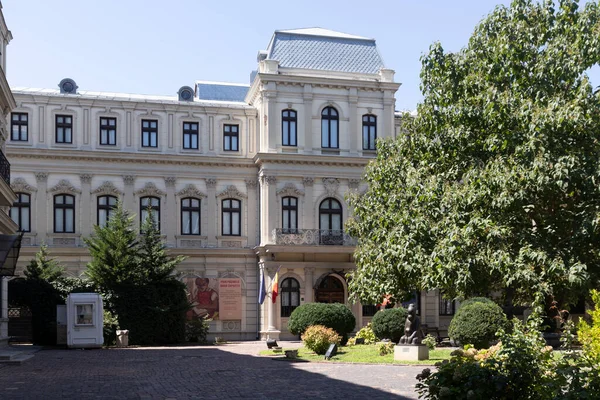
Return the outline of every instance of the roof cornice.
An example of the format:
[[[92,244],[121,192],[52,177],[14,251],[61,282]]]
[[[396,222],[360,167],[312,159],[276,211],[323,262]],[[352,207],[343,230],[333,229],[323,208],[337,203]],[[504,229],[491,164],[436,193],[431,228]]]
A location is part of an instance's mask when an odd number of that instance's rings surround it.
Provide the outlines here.
[[[346,156],[314,155],[279,153],[259,153],[253,159],[254,163],[260,166],[266,163],[277,164],[304,164],[330,166],[361,167],[365,167],[373,158]]]

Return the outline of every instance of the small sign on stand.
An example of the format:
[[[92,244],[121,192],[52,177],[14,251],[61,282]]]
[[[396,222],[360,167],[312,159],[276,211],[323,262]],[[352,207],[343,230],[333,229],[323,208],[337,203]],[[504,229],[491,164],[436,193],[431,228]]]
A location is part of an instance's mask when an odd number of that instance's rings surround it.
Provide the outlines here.
[[[328,360],[333,356],[337,354],[337,346],[335,343],[330,345],[325,355],[325,360]]]

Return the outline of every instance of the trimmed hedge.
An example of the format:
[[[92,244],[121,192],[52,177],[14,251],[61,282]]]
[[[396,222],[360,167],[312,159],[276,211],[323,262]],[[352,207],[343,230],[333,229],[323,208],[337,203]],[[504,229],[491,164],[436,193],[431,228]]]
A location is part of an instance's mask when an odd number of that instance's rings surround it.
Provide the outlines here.
[[[472,301],[460,307],[450,324],[448,332],[450,338],[464,345],[471,344],[480,349],[489,347],[490,341],[494,340],[496,332],[501,328],[508,329],[510,325],[501,307],[492,302],[484,302]]]
[[[296,308],[292,313],[288,322],[288,328],[291,333],[295,335],[300,335],[304,333],[308,327],[315,325],[321,325],[333,329],[344,338],[347,338],[347,335],[354,330],[356,323],[355,318],[350,309],[343,304],[335,303],[336,304],[316,303],[306,303]]]
[[[404,333],[405,322],[408,312],[405,308],[400,307],[396,308],[386,309],[377,312],[373,317],[371,323],[373,331],[379,339],[389,339],[394,342],[398,342]]]

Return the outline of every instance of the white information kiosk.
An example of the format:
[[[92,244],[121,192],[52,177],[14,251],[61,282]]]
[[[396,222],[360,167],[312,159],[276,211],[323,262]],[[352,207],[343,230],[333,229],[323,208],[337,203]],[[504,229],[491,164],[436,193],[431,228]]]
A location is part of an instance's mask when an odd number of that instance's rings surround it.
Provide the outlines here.
[[[102,347],[104,341],[103,334],[103,303],[102,298],[99,294],[93,293],[72,293],[67,298],[66,306],[67,316],[67,346],[70,348],[91,348]]]

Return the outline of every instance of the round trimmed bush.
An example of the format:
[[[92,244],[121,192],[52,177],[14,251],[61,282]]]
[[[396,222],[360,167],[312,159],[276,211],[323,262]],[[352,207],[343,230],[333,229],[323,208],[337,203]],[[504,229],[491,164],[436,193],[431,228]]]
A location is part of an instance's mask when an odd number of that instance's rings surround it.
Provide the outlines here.
[[[482,303],[488,303],[495,304],[494,301],[486,297],[474,297],[466,299],[460,303],[460,307],[463,307],[469,304],[477,302]]]
[[[333,329],[320,325],[315,325],[307,328],[302,336],[302,340],[305,346],[309,349],[320,355],[324,355],[331,344],[340,344],[340,336]]]
[[[347,337],[348,333],[353,331],[356,323],[355,318],[349,308],[342,304],[310,303],[306,303],[296,308],[292,313],[288,322],[288,328],[291,333],[295,335],[302,335],[308,327],[315,325],[322,325],[332,329],[342,336]]]
[[[450,338],[461,343],[463,345],[470,344],[480,349],[489,347],[490,341],[494,340],[496,332],[501,328],[508,329],[509,323],[501,307],[492,302],[480,302],[474,301],[461,306],[452,320],[449,327],[448,333]]]
[[[408,313],[406,309],[400,307],[381,310],[376,313],[375,314],[372,319],[371,324],[373,331],[379,339],[389,339],[394,342],[398,342],[402,335],[403,337],[406,318]]]

